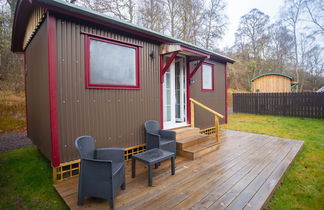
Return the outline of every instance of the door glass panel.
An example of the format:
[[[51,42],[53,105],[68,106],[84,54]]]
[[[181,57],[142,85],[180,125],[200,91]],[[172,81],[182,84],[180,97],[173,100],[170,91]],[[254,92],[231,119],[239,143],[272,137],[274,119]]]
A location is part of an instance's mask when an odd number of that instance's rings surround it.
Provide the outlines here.
[[[180,64],[181,63],[177,62],[175,64],[175,107],[176,119],[179,120],[177,119],[181,118],[181,92],[180,87],[181,85]]]
[[[182,117],[184,122],[186,121],[186,78],[185,69],[183,69],[183,76],[182,83],[183,81],[182,87],[183,103],[182,102],[183,109],[183,113]]]
[[[165,128],[172,128],[183,125],[186,121],[186,82],[185,63],[185,59],[177,57],[175,61],[170,65],[170,67],[167,71],[164,76],[163,91],[163,100],[164,120],[164,124]]]
[[[165,74],[165,78],[163,86],[164,90],[163,92],[164,104],[164,121],[168,122],[171,121],[171,75],[170,70],[169,68]]]

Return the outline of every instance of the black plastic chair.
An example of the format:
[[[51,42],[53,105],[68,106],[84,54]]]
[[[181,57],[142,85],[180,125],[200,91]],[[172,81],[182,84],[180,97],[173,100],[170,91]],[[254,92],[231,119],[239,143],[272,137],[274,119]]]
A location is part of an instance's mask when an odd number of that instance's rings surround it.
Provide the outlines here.
[[[176,155],[176,132],[169,130],[164,130],[160,129],[160,123],[156,121],[152,120],[151,120],[144,122],[144,126],[146,131],[146,146],[147,150],[155,148],[159,148],[170,152],[174,152]]]
[[[125,183],[124,148],[105,148],[95,149],[93,137],[89,136],[81,136],[76,139],[75,142],[76,147],[80,155],[81,166],[80,171],[79,181],[78,198],[78,205],[83,205],[84,196],[95,197],[109,200],[108,201],[112,210],[114,207],[114,199],[116,195],[117,190],[120,188],[124,190],[126,186]]]

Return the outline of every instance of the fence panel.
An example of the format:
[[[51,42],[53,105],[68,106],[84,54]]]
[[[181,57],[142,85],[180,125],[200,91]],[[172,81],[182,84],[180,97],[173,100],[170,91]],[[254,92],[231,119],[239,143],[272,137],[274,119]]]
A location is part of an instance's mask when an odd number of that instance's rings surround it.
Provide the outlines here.
[[[233,112],[244,113],[259,114],[300,117],[324,119],[324,93],[317,93],[312,93],[237,93],[233,94]]]

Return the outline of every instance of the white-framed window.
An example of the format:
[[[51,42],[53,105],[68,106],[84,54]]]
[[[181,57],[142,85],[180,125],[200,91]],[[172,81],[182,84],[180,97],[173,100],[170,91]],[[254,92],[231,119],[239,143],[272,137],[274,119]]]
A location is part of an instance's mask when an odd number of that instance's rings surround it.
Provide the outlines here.
[[[209,63],[203,63],[202,66],[202,85],[201,87],[202,91],[213,91],[214,89],[214,65]]]

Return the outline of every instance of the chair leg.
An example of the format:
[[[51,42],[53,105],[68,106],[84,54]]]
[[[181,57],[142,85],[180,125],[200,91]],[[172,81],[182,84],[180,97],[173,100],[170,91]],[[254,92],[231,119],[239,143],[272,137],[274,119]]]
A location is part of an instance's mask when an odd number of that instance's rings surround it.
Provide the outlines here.
[[[83,205],[84,201],[84,199],[82,187],[81,176],[79,177],[78,192],[78,198],[77,205]]]
[[[121,185],[121,189],[124,190],[126,189],[126,185],[125,182]]]
[[[113,210],[114,208],[114,199],[112,197],[110,200],[109,198],[110,209]]]
[[[78,200],[77,205],[81,206],[82,204],[83,206],[84,200],[83,195],[80,193],[78,193]]]

